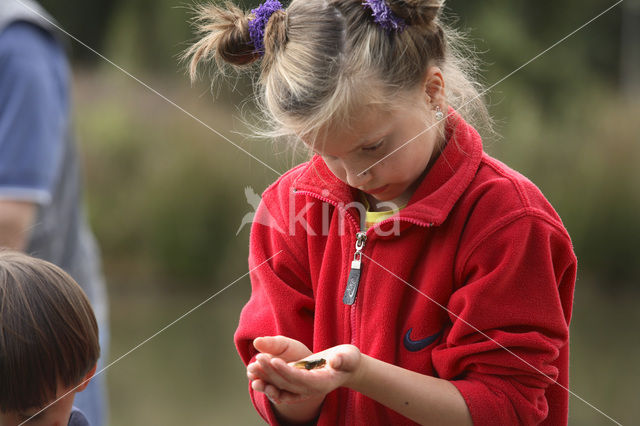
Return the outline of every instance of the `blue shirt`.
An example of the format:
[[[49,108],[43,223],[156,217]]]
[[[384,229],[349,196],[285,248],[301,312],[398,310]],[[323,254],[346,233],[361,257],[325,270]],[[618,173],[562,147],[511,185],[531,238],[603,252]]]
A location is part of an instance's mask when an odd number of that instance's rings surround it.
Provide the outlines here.
[[[0,35],[0,198],[5,199],[29,201],[40,204],[47,204],[51,202],[55,183],[58,178],[69,121],[69,102],[68,95],[69,71],[63,48],[51,34],[33,24],[25,22],[15,22],[7,27]]]
[[[26,250],[28,254],[50,261],[68,272],[84,290],[91,302],[100,328],[105,324],[107,315],[106,293],[102,277],[98,248],[86,221],[82,201],[81,178],[70,118],[70,69],[62,43],[44,20],[37,15],[29,15],[19,3],[0,0],[0,199],[33,202],[37,207],[36,217],[31,228]]]

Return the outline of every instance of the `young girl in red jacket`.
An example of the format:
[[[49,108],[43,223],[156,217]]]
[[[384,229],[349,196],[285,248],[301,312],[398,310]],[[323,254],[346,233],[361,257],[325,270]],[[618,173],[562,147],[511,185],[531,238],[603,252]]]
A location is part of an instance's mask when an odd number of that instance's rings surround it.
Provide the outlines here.
[[[250,395],[259,414],[270,423],[365,424],[426,424],[451,425],[566,424],[568,413],[569,325],[577,264],[569,236],[557,214],[534,183],[483,152],[480,136],[468,122],[488,122],[487,112],[469,75],[469,63],[455,48],[455,34],[440,21],[441,1],[377,0],[293,0],[285,10],[277,1],[269,0],[247,14],[230,3],[200,8],[199,21],[202,37],[190,50],[192,78],[200,61],[214,58],[220,67],[227,63],[240,67],[259,62],[258,97],[271,127],[264,134],[291,137],[315,152],[311,159],[284,174],[264,192],[250,235],[251,298],[242,311],[234,342],[247,368]]]

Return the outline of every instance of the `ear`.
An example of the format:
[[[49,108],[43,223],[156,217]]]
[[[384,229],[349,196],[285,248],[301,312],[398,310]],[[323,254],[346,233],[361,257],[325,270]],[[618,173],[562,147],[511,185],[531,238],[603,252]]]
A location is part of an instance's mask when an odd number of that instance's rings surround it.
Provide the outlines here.
[[[428,103],[434,106],[439,105],[441,106],[445,104],[446,97],[445,94],[445,84],[441,69],[436,66],[430,66],[425,74],[422,87],[427,99],[427,103]]]
[[[80,385],[76,388],[76,392],[81,392],[81,391],[85,390],[93,376],[94,376],[96,371],[97,365],[94,365],[92,369],[88,372],[82,380]]]

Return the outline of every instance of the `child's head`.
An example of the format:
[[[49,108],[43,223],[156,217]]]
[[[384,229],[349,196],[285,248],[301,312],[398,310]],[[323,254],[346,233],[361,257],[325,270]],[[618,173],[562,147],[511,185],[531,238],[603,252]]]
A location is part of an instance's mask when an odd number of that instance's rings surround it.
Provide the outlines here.
[[[0,426],[16,425],[22,423],[59,398],[60,400],[37,415],[29,424],[66,424],[69,418],[75,393],[84,389],[93,375],[100,352],[97,323],[88,300],[80,287],[66,272],[51,263],[16,252],[0,251]]]
[[[293,136],[322,154],[334,174],[350,185],[364,190],[377,188],[387,182],[416,178],[415,173],[392,177],[377,164],[368,174],[359,173],[375,162],[374,147],[381,137],[388,139],[390,132],[395,140],[376,153],[380,157],[432,125],[432,129],[420,135],[412,145],[422,145],[415,152],[405,148],[407,159],[397,155],[391,161],[395,170],[424,171],[432,152],[444,139],[445,121],[436,120],[438,110],[447,115],[449,104],[459,110],[467,118],[479,117],[484,124],[489,124],[486,108],[478,95],[477,84],[467,75],[474,70],[471,62],[456,50],[458,35],[439,20],[443,1],[380,0],[364,2],[360,0],[293,0],[286,9],[278,10],[270,16],[264,29],[264,55],[257,54],[248,29],[256,14],[246,13],[228,2],[225,9],[216,6],[201,7],[197,21],[203,37],[185,55],[191,57],[192,79],[200,61],[212,58],[220,65],[227,63],[240,67],[262,59],[259,83],[261,105],[274,131],[264,133],[273,136]],[[404,24],[396,30],[384,28],[372,15],[373,8],[384,9],[379,14],[388,14]],[[398,128],[408,126],[415,132],[399,134]]]

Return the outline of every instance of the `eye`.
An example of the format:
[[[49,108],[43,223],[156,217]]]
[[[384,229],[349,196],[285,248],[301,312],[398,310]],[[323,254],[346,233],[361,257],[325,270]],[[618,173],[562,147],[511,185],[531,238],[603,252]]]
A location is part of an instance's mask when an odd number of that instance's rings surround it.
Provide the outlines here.
[[[20,413],[19,415],[20,419],[21,422],[26,423],[32,423],[37,422],[41,417],[42,419],[42,413],[39,413],[35,415],[31,414],[24,413]]]
[[[381,140],[375,144],[371,146],[361,148],[365,151],[370,151],[368,152],[374,151],[377,149],[383,144],[384,140]]]

